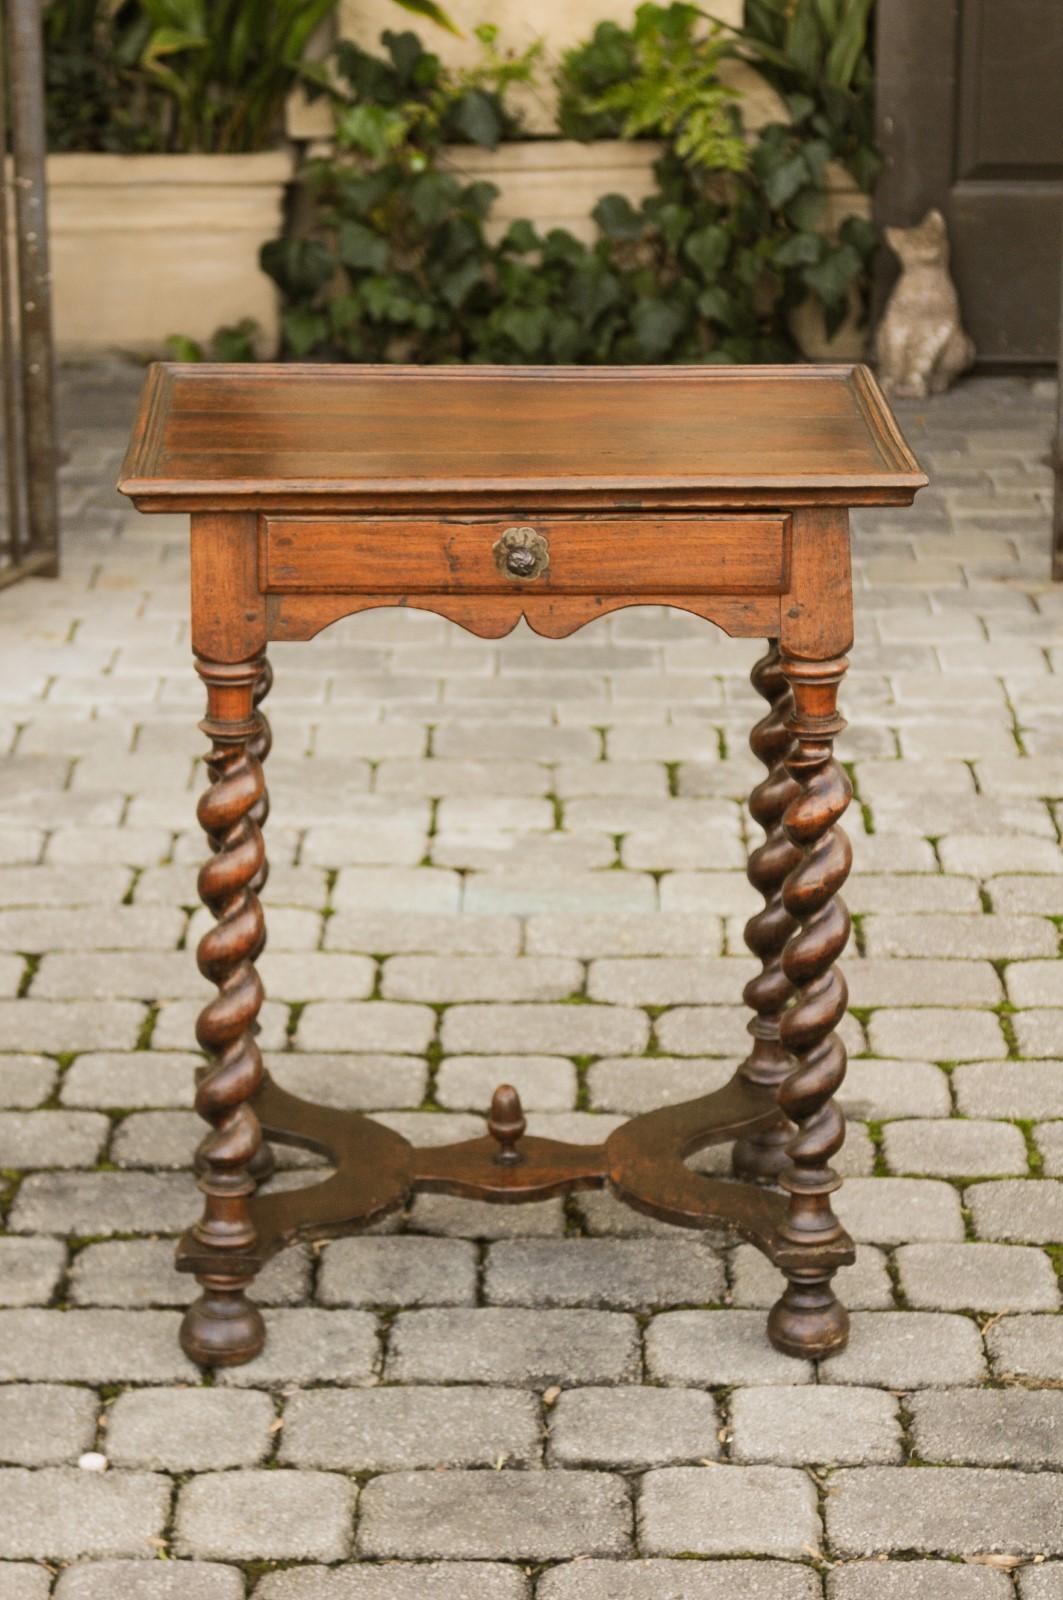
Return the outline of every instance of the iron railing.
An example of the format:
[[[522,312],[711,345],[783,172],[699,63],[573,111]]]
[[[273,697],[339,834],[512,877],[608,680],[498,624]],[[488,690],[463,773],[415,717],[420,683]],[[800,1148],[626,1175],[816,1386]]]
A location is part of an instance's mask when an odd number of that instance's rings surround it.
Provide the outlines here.
[[[44,79],[40,0],[0,0],[3,26],[0,54],[0,333],[4,492],[0,508],[0,588],[26,575],[57,576],[59,564],[58,500],[56,484],[57,450],[45,169]]]

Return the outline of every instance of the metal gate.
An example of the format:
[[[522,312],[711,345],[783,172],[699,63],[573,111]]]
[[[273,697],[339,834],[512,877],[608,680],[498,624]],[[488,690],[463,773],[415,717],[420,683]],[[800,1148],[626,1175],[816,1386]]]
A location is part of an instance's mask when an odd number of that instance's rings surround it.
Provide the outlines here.
[[[4,28],[0,46],[0,271],[0,354],[2,358],[3,498],[0,507],[0,588],[26,575],[57,576],[59,561],[59,536],[56,480],[57,454],[45,174],[45,120],[40,0],[0,0]]]

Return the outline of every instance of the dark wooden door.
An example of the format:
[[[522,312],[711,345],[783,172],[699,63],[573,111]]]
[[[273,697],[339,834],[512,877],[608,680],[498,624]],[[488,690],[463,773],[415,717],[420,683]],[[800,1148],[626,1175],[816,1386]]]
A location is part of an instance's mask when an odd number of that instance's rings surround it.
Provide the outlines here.
[[[879,137],[887,163],[875,201],[881,223],[912,224],[932,205],[940,206],[949,221],[954,266],[965,318],[982,362],[1053,362],[1057,357],[1063,180],[1063,0],[879,0],[877,51]]]

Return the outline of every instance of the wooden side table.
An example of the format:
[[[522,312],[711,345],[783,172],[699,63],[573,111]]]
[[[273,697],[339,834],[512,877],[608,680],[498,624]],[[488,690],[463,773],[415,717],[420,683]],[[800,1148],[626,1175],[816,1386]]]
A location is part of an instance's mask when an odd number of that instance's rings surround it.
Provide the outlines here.
[[[835,707],[852,635],[848,507],[908,503],[925,481],[870,374],[862,367],[591,369],[155,366],[150,372],[120,486],[144,512],[191,512],[193,650],[207,692],[210,784],[197,812],[213,852],[199,876],[200,894],[218,921],[199,943],[199,969],[219,988],[196,1027],[206,1058],[196,1105],[210,1126],[198,1156],[204,1213],[179,1244],[178,1266],[197,1275],[203,1293],[184,1316],[182,1346],[201,1365],[241,1364],[263,1348],[264,1322],[245,1292],[264,1262],[287,1244],[355,1232],[428,1190],[512,1204],[602,1187],[642,1212],[694,1229],[725,1220],[783,1270],[788,1285],[767,1319],[771,1342],[792,1356],[822,1356],[844,1345],[849,1321],[830,1281],[854,1251],[831,1206],[845,1123],[832,1098],[845,1073],[845,1050],[835,1032],[848,1000],[836,963],[850,930],[840,891],[850,867],[851,847],[838,825],[852,791],[831,750],[844,724]],[[769,708],[750,739],[767,772],[749,804],[766,838],[750,859],[749,877],[766,902],[745,932],[762,971],[745,986],[753,1047],[725,1089],[635,1118],[595,1146],[527,1136],[518,1094],[506,1085],[496,1092],[485,1138],[422,1149],[365,1116],[305,1104],[267,1078],[255,1036],[264,993],[254,965],[266,939],[259,893],[266,878],[264,761],[271,741],[261,704],[270,684],[266,642],[308,639],[337,619],[378,605],[434,610],[486,639],[506,635],[523,616],[538,634],[556,638],[629,604],[672,605],[769,644],[751,679]],[[336,1171],[318,1185],[283,1193],[255,1193],[272,1164],[266,1139],[323,1152]],[[736,1183],[690,1171],[685,1156],[733,1140]]]

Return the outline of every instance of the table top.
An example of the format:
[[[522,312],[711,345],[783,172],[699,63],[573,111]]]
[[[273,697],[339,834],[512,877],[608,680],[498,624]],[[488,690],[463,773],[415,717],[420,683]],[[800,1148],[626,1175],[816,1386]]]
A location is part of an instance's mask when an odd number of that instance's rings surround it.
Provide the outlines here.
[[[763,505],[908,503],[926,481],[870,372],[864,366],[545,368],[156,364],[150,371],[118,487],[145,510],[369,506],[382,509],[551,506]]]

